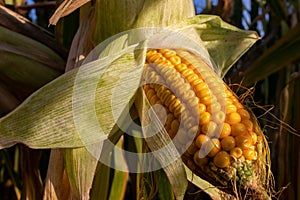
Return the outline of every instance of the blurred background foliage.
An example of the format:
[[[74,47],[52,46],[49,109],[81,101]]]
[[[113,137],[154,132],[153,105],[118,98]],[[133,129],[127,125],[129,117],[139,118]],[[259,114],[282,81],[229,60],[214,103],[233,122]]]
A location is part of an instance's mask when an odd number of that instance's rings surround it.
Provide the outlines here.
[[[258,117],[268,139],[270,145],[272,157],[272,169],[276,185],[276,191],[282,191],[279,199],[300,200],[300,139],[299,135],[300,125],[300,59],[300,2],[295,0],[194,0],[195,8],[197,15],[201,13],[219,15],[225,21],[242,29],[257,31],[261,38],[239,61],[223,78],[240,97],[255,113]],[[22,194],[26,191],[26,182],[31,182],[25,177],[34,177],[38,180],[36,188],[41,188],[46,174],[49,155],[49,150],[42,150],[26,151],[24,146],[19,145],[0,151],[0,195],[2,199],[20,199]],[[67,53],[79,25],[80,14],[79,9],[60,20],[56,27],[48,26],[49,20],[56,7],[56,2],[39,0],[34,1],[24,0],[0,0],[0,4],[26,17],[40,28],[36,29],[41,32],[42,37],[48,37],[54,39],[60,44],[53,48],[65,63],[67,58]],[[16,102],[9,106],[0,101],[0,114],[4,115],[20,103],[31,93],[47,82],[63,73],[64,68],[51,70],[52,74],[42,82],[32,87],[14,80],[10,80],[8,76],[3,74],[0,66],[0,90],[1,96],[9,97],[10,102]],[[0,26],[4,26],[23,34],[27,31],[17,29],[21,25],[17,23],[6,24],[4,19],[0,16]],[[189,189],[190,193],[186,195],[187,199],[207,198],[202,196],[192,195],[198,189],[191,185]],[[42,39],[37,37],[32,33],[26,32],[27,36],[43,43]],[[126,195],[130,197],[132,186],[128,185]],[[41,191],[36,190],[36,198],[40,197]]]

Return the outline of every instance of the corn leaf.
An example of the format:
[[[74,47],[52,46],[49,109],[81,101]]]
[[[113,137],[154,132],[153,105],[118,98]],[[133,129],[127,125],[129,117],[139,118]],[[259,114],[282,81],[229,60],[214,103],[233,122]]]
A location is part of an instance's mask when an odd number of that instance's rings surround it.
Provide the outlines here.
[[[286,33],[283,37],[267,50],[256,60],[247,68],[247,70],[242,73],[243,78],[242,82],[244,86],[249,86],[253,84],[258,81],[263,79],[275,72],[281,69],[296,60],[300,58],[300,48],[299,50],[300,42],[300,25],[298,25]]]
[[[48,47],[54,51],[64,59],[66,59],[68,55],[68,54],[67,50],[57,43],[57,42],[50,33],[41,28],[42,27],[37,26],[21,15],[5,7],[0,5],[0,17],[1,15],[0,25],[10,30],[15,32],[32,39],[41,43]],[[10,36],[11,39],[14,40],[14,37]],[[64,68],[60,69],[63,70]]]

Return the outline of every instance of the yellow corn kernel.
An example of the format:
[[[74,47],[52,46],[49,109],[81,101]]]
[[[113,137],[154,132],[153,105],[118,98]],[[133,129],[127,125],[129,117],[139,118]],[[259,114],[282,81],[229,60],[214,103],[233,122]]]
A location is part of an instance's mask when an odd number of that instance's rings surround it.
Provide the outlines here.
[[[248,134],[242,134],[244,135],[240,135],[236,137],[235,136],[236,146],[241,148],[242,149],[247,149],[252,146],[252,139],[250,135]]]
[[[215,138],[211,139],[205,144],[205,150],[206,154],[210,157],[214,157],[221,149],[221,144],[219,140]]]
[[[228,123],[224,123],[222,129],[221,133],[219,137],[222,139],[230,135],[231,133],[231,127]]]
[[[211,114],[209,112],[205,112],[201,114],[200,115],[200,122],[199,120],[200,124],[201,125],[202,125],[206,124],[210,122]]]
[[[249,119],[245,119],[240,122],[245,125],[248,131],[252,131],[253,129],[253,124]]]
[[[213,161],[216,167],[217,166],[219,168],[225,168],[229,166],[230,164],[230,158],[229,154],[225,151],[221,151],[217,153],[214,158]]]
[[[251,161],[252,160],[256,159],[256,151],[252,149],[244,149],[243,151],[243,155],[245,158],[246,159]]]
[[[237,112],[237,109],[235,105],[231,104],[227,104],[226,109],[226,114],[234,113]]]
[[[202,129],[202,133],[208,135],[206,136],[212,137],[216,135],[217,125],[215,122],[211,121],[210,122],[203,125],[201,131]]]
[[[243,152],[241,148],[237,147],[236,147],[231,150],[230,151],[230,155],[237,159],[241,157],[243,154]]]
[[[246,133],[248,133],[247,127],[242,123],[236,123],[231,126],[231,131],[232,129],[231,135],[236,136]]]
[[[250,115],[248,111],[242,108],[241,108],[236,111],[240,114],[242,120],[249,120],[250,119]]]
[[[249,131],[249,133],[251,136],[253,145],[255,145],[257,142],[257,134],[255,132],[251,131]]]
[[[195,142],[198,147],[201,148],[202,146],[203,145],[211,139],[207,136],[203,134],[201,134],[197,137]]]
[[[241,118],[239,114],[235,112],[233,113],[228,114],[226,118],[226,122],[232,125],[240,122],[241,120]]]
[[[226,137],[221,140],[221,145],[223,150],[224,149],[225,151],[229,151],[234,148],[236,144],[235,143],[235,138],[231,136],[228,136]]]

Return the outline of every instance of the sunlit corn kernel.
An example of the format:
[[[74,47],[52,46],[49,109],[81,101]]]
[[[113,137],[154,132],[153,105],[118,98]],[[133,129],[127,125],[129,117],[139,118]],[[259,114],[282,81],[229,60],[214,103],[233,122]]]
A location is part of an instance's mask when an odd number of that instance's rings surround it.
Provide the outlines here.
[[[242,149],[246,149],[252,146],[253,142],[252,144],[252,139],[250,135],[242,134],[244,135],[240,135],[236,137],[235,136],[236,146],[241,148]]]
[[[194,74],[192,74],[186,77],[186,81],[188,82],[193,86],[192,84],[194,81],[199,79],[198,75]]]
[[[199,166],[203,166],[207,165],[208,161],[209,163],[209,158],[207,157],[202,157],[202,154],[199,149],[198,151],[196,151],[193,157],[194,162]]]
[[[211,121],[210,122],[203,125],[201,129],[202,133],[208,135],[210,137],[214,136],[215,134],[216,129],[217,131],[217,124],[215,122]]]
[[[224,96],[222,97],[226,98],[226,94],[224,90],[224,87],[220,87],[220,85],[219,83],[216,87],[212,87],[213,90],[213,92],[216,96],[217,95],[223,94]],[[211,89],[211,86],[209,86],[210,87]]]
[[[225,110],[226,108],[226,114],[235,113],[237,112],[237,109],[235,105],[231,104],[227,104]]]
[[[182,79],[178,73],[173,73],[169,75],[164,75],[166,76],[167,76],[167,77],[166,81],[167,85],[172,85],[173,87],[173,84],[179,86],[183,84],[184,84],[184,80]]]
[[[210,140],[210,138],[204,134],[199,134],[197,138],[196,139],[195,144],[196,142],[197,147],[201,148],[202,146],[203,145]]]
[[[199,91],[197,91],[196,95],[198,96],[196,97],[202,98],[208,96],[212,95],[211,94],[210,90],[207,88],[205,88],[203,89]]]
[[[163,58],[162,54],[160,53],[156,53],[154,54],[153,54],[147,57],[147,62],[151,63],[155,63],[155,60],[157,62],[158,61],[162,58]]]
[[[243,156],[244,156],[246,160],[250,160],[250,161],[254,159],[256,157],[256,153],[255,150],[251,149],[244,149],[243,152]]]
[[[203,80],[199,78],[200,79],[197,79],[191,82],[191,84],[195,90],[196,91],[195,87],[200,84],[203,83]],[[198,78],[198,75],[197,76]]]
[[[187,120],[183,122],[184,127],[187,129],[189,129],[194,126],[197,125],[197,122],[195,121],[193,116],[190,116]]]
[[[160,49],[159,52],[163,54],[164,57],[169,58],[176,55],[176,52],[173,50],[164,50]]]
[[[149,58],[153,55],[157,53],[157,50],[153,50],[155,49],[151,50],[148,50],[146,54],[146,57]]]
[[[250,119],[250,115],[248,111],[242,108],[238,109],[237,111],[240,115],[243,121],[244,120],[249,120]]]
[[[206,107],[203,103],[199,103],[198,109],[199,107],[200,114],[206,112]]]
[[[224,149],[226,151],[230,151],[232,149],[236,146],[234,137],[230,136],[228,136],[226,137],[221,140],[221,145],[223,150]]]
[[[236,136],[243,134],[248,133],[247,127],[242,123],[236,123],[232,125],[231,128],[231,135]]]
[[[181,97],[182,100],[184,101],[188,101],[190,99],[195,97],[195,94],[193,90],[189,90],[185,91]]]
[[[170,103],[168,109],[169,107],[170,112],[172,112],[172,114],[179,105],[180,108],[181,104],[180,100],[179,100],[175,98],[176,99],[173,99]]]
[[[230,135],[231,133],[231,127],[228,123],[224,123],[222,127],[222,130],[220,136],[219,136],[221,139],[226,137]]]
[[[221,151],[217,153],[214,158],[213,161],[216,167],[221,168],[225,168],[229,166],[230,164],[230,158],[229,154],[225,151]]]
[[[191,90],[191,88],[189,84],[187,83],[185,83],[183,84],[177,88],[176,89],[175,93],[180,97],[184,94],[185,91]]]
[[[194,87],[195,91],[196,95],[197,93],[198,92],[204,89],[208,89],[208,87],[206,83],[203,82],[199,84]]]
[[[238,123],[241,121],[241,118],[239,114],[235,112],[233,113],[231,113],[226,116],[226,122],[230,124],[231,125]]]
[[[175,66],[181,63],[181,58],[180,57],[175,55],[176,56],[173,56],[169,57],[170,62],[173,62],[171,63],[175,65]]]
[[[213,102],[211,96],[209,95],[201,98],[200,97],[200,102],[206,105],[209,105]]]
[[[196,97],[192,97],[194,98],[191,98],[187,100],[188,104],[191,109],[192,115],[197,116],[195,117],[199,117],[200,113],[199,106],[199,99]]]
[[[188,69],[185,70],[181,72],[181,75],[184,77],[188,77],[190,75],[194,74],[194,71],[193,70],[188,68]]]
[[[212,138],[214,139],[210,139],[206,144],[205,142],[205,151],[209,157],[214,157],[221,149],[221,144],[219,140],[215,138]]]
[[[207,107],[207,111],[211,113],[215,113],[220,111],[221,110],[221,106],[220,103],[215,103],[213,104],[212,104],[208,106]]]
[[[250,134],[252,139],[252,143],[255,145],[257,142],[257,134],[255,132],[251,131],[249,131],[249,135]]]
[[[200,126],[196,125],[188,129],[187,133],[187,137],[190,139],[196,139],[196,136],[199,135],[200,132],[199,127]]]
[[[242,149],[238,147],[236,147],[231,150],[230,151],[230,155],[237,159],[241,157],[243,153]]]
[[[203,125],[209,123],[211,118],[211,114],[208,112],[204,112],[200,114],[200,120],[199,121],[200,125]]]
[[[227,97],[231,97],[232,96],[232,92],[228,89],[226,87],[225,92]]]
[[[171,79],[169,78],[173,76],[171,75],[175,75],[175,77],[177,73],[179,76],[179,74],[174,68],[170,67],[164,67],[160,72],[159,70],[159,74],[166,78],[171,80],[171,81],[175,79],[173,78]]]
[[[177,65],[176,64],[175,69],[180,72],[181,72],[187,69],[188,69],[187,65],[183,63],[181,63]]]
[[[243,123],[246,127],[248,131],[252,131],[253,129],[253,124],[250,120],[244,119],[246,120],[242,120],[241,123]]]
[[[225,115],[224,112],[220,111],[219,112],[213,113],[211,119],[213,121],[218,124],[220,124],[224,123],[225,119]]]
[[[234,101],[234,105],[238,108],[237,109],[245,108],[244,107],[240,102],[239,104],[239,101],[235,102]]]

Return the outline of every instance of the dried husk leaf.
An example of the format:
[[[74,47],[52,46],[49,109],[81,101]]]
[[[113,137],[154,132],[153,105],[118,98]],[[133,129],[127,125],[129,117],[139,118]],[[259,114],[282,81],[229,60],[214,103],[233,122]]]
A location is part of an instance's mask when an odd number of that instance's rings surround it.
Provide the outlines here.
[[[56,25],[59,19],[71,13],[78,8],[90,1],[91,0],[74,0],[76,1],[70,0],[64,0],[55,11],[55,12],[51,17],[49,20],[49,23],[52,25]]]

